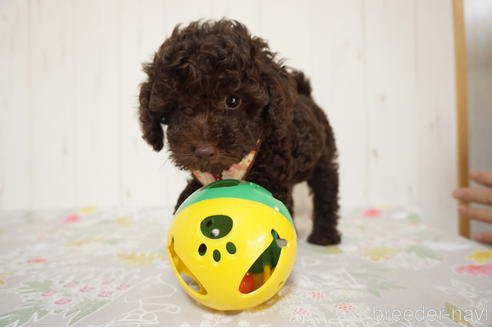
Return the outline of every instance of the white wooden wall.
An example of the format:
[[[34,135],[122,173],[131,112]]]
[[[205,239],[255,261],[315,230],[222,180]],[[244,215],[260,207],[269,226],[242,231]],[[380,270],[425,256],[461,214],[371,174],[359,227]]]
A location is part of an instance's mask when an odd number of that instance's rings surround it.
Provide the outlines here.
[[[155,153],[141,140],[136,115],[138,84],[144,78],[140,64],[151,59],[154,52],[177,23],[187,23],[195,19],[229,17],[242,21],[256,34],[269,40],[271,48],[290,60],[288,64],[303,70],[311,77],[315,98],[328,114],[335,129],[340,152],[341,182],[341,199],[344,207],[372,205],[381,206],[404,204],[418,205],[423,209],[426,220],[437,226],[454,231],[456,225],[455,206],[449,195],[455,184],[455,108],[452,9],[450,0],[312,0],[308,1],[210,0],[191,1],[149,0],[79,0],[0,0],[0,134],[0,208],[36,208],[99,205],[128,205],[149,206],[173,204],[188,174],[176,170],[165,153]],[[298,197],[297,202],[302,208],[306,202],[305,197]]]

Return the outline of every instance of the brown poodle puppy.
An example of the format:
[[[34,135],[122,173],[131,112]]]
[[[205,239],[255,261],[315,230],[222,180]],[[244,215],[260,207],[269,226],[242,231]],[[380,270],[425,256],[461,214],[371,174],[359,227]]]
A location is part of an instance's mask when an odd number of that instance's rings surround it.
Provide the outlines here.
[[[263,39],[251,36],[245,26],[236,21],[223,19],[219,21],[193,22],[183,29],[178,25],[156,53],[151,63],[144,64],[144,70],[148,78],[141,86],[139,116],[143,137],[157,152],[164,146],[164,125],[172,160],[179,168],[191,171],[192,176],[179,198],[176,208],[192,193],[204,184],[215,180],[229,177],[251,181],[265,187],[293,213],[292,189],[295,184],[306,181],[311,188],[314,206],[312,234],[307,238],[310,243],[324,245],[340,243],[340,235],[337,230],[339,184],[336,146],[333,132],[323,110],[317,106],[312,97],[310,84],[300,71],[288,71]]]

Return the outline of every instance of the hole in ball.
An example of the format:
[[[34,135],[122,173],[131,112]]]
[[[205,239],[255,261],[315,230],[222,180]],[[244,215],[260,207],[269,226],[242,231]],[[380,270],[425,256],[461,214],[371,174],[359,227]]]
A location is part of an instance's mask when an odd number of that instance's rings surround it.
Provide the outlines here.
[[[202,243],[199,247],[198,250],[199,255],[203,256],[204,255],[205,255],[207,249],[206,245]]]
[[[208,185],[208,188],[212,188],[229,187],[235,186],[239,184],[240,184],[240,182],[239,180],[227,179],[223,179],[225,180],[220,180],[212,183]]]
[[[226,245],[226,249],[230,254],[234,254],[236,253],[236,249],[235,245],[231,242],[228,242]]]
[[[213,254],[213,258],[216,262],[220,261],[221,255],[219,251],[218,250],[214,250]]]

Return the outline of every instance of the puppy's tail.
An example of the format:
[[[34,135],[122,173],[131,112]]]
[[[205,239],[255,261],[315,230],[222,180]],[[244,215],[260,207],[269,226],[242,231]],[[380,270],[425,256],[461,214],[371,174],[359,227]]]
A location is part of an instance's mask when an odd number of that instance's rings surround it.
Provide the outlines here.
[[[298,93],[309,97],[311,96],[312,90],[310,82],[308,78],[306,78],[303,72],[294,70],[290,73],[292,77],[296,83]]]

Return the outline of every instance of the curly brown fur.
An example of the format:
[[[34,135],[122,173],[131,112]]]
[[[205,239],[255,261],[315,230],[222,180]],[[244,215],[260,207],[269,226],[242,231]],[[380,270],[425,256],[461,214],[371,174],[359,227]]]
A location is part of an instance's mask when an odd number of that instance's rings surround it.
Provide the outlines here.
[[[166,135],[172,160],[180,168],[186,170],[197,170],[219,174],[257,147],[257,140],[261,141],[256,158],[245,179],[268,189],[293,212],[292,190],[294,185],[306,180],[313,194],[313,230],[307,241],[312,243],[326,245],[340,242],[340,235],[336,228],[338,216],[338,168],[336,160],[337,154],[333,132],[323,110],[317,106],[311,96],[311,85],[300,71],[289,71],[270,49],[263,39],[251,36],[245,26],[236,21],[223,19],[219,21],[193,22],[183,29],[178,25],[155,54],[152,62],[143,66],[148,79],[141,84],[139,116],[144,139],[157,151],[162,150],[164,143],[163,126],[167,126]],[[180,196],[176,208],[193,192],[202,186],[193,176]],[[211,145],[215,151],[205,159],[196,155],[197,146],[203,144]],[[231,95],[240,100],[240,104],[234,110],[229,105]]]

